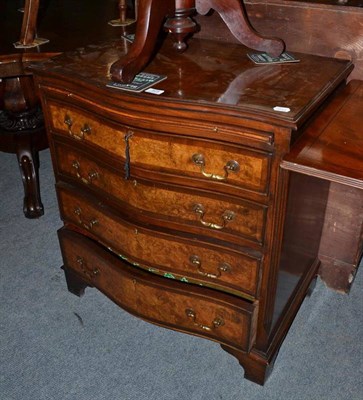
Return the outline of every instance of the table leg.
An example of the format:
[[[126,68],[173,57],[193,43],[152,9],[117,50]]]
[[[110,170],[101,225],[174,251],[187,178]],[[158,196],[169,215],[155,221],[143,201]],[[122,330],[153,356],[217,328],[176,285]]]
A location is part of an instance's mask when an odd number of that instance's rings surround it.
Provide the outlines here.
[[[3,79],[0,86],[1,96],[0,125],[0,151],[16,154],[17,156],[24,188],[24,213],[27,218],[36,218],[42,216],[44,211],[40,196],[38,171],[39,169],[39,157],[38,152],[48,147],[47,137],[44,125],[42,112],[39,103],[34,86],[33,78],[30,76],[20,76],[16,77]]]
[[[44,214],[44,208],[41,199],[39,181],[39,154],[33,145],[33,138],[34,132],[22,133],[18,135],[16,139],[17,149],[16,153],[21,174],[24,190],[24,198],[23,207],[24,215],[28,218],[38,218]],[[45,135],[45,132],[40,132],[40,134]]]
[[[259,51],[266,52],[272,56],[277,57],[284,51],[285,45],[281,39],[262,36],[254,30],[250,23],[246,12],[243,5],[240,0],[226,0],[222,1],[216,0],[195,0],[197,13],[204,15],[208,13],[213,8],[221,17],[233,35],[244,45],[248,47]]]
[[[108,25],[115,26],[125,26],[133,24],[136,20],[134,19],[127,18],[127,12],[128,8],[126,0],[119,0],[118,6],[119,10],[119,18],[114,20],[109,21]]]
[[[24,13],[20,38],[18,42],[14,43],[14,48],[29,48],[36,47],[42,44],[48,43],[49,41],[48,39],[40,38],[36,37],[36,32],[37,22],[39,7],[39,0],[25,0]]]
[[[168,18],[164,25],[164,29],[169,32],[175,37],[176,41],[173,47],[179,52],[183,52],[187,49],[187,45],[185,42],[186,38],[191,34],[195,33],[197,29],[197,24],[190,18],[195,12],[195,0],[176,0],[176,5],[175,14],[172,18]]]
[[[154,50],[161,25],[165,17],[169,18],[165,25],[165,29],[174,34],[177,40],[175,47],[180,52],[186,50],[185,37],[196,30],[196,25],[189,16],[195,11],[205,16],[212,8],[219,14],[231,32],[242,44],[255,50],[269,53],[273,58],[278,56],[285,50],[285,43],[280,38],[266,37],[256,32],[250,24],[242,2],[238,0],[165,0],[161,2],[157,0],[140,0],[138,7],[138,21],[136,29],[135,40],[126,56],[112,64],[110,71],[113,80],[119,82],[130,83],[149,61]]]
[[[166,16],[174,16],[175,12],[175,0],[164,0],[160,2],[159,0],[140,0],[138,6],[138,21],[136,29],[135,40],[132,45],[128,54],[111,65],[110,72],[114,81],[129,83],[133,80],[136,74],[140,72],[149,60],[154,49],[161,26]]]

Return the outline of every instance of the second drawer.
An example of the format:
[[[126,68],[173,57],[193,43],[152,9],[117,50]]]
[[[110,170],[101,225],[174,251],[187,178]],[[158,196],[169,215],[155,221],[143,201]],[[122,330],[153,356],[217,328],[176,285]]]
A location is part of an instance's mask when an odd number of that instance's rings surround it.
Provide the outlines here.
[[[123,209],[127,206],[131,206],[130,214],[136,219],[142,214],[144,220],[153,224],[166,225],[171,229],[185,230],[193,233],[216,237],[216,238],[240,244],[242,239],[254,242],[257,246],[263,244],[267,207],[258,203],[233,197],[222,196],[209,192],[160,183],[156,185],[152,182],[145,180],[124,180],[122,163],[111,167],[98,159],[94,162],[88,154],[70,147],[65,144],[55,143],[57,159],[57,172],[68,178],[74,179],[84,186],[96,191],[102,191],[102,195],[111,196]]]

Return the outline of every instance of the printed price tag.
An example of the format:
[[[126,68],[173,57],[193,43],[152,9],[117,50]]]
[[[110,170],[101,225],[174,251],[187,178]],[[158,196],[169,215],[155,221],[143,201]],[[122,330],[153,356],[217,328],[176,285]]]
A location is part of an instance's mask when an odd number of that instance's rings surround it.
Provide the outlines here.
[[[295,58],[292,54],[285,52],[280,55],[280,56],[276,58],[272,57],[266,53],[262,53],[248,54],[247,55],[250,59],[252,61],[256,64],[260,65],[273,64],[293,63],[297,63],[301,60]]]
[[[159,75],[148,73],[142,72],[137,74],[134,79],[131,83],[127,83],[111,82],[106,85],[107,87],[134,92],[141,92],[150,87],[166,79],[167,77],[163,75]]]

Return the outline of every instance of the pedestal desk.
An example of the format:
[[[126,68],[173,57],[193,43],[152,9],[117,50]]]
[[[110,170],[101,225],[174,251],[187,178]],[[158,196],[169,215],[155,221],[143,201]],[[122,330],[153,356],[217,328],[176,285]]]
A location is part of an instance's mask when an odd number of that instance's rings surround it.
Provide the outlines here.
[[[168,76],[155,88],[164,90],[163,94],[133,93],[105,87],[109,80],[109,67],[127,51],[124,42],[111,42],[79,49],[32,68],[40,92],[55,173],[59,206],[64,225],[59,234],[68,289],[79,296],[87,286],[94,286],[127,311],[152,323],[219,342],[223,348],[238,359],[248,379],[263,384],[271,370],[282,342],[304,298],[313,284],[319,264],[317,257],[328,192],[328,182],[282,169],[280,163],[309,125],[309,121],[329,102],[329,97],[343,85],[352,68],[351,62],[298,54],[301,63],[269,66],[256,66],[245,56],[249,50],[241,45],[193,38],[185,54],[175,54],[171,41],[167,39],[145,71]]]

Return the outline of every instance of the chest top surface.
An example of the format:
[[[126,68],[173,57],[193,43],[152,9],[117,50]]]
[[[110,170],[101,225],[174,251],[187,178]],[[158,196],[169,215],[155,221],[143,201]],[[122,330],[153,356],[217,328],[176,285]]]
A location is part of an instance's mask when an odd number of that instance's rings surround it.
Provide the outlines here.
[[[40,65],[35,65],[31,68],[35,74],[58,79],[62,87],[80,94],[86,90],[92,90],[95,101],[99,95],[101,100],[110,101],[121,99],[133,102],[158,103],[176,107],[195,107],[199,109],[213,108],[217,113],[226,110],[253,118],[264,118],[265,121],[294,128],[298,127],[350,73],[353,67],[352,62],[302,54],[295,54],[301,61],[297,63],[256,66],[247,56],[250,50],[238,44],[222,43],[208,40],[192,39],[186,52],[178,55],[173,48],[170,39],[164,42],[152,61],[146,68],[145,72],[166,75],[167,79],[154,86],[165,91],[159,96],[146,93],[134,93],[106,87],[110,81],[109,66],[127,52],[130,45],[126,40],[113,41],[84,47],[57,57]]]

